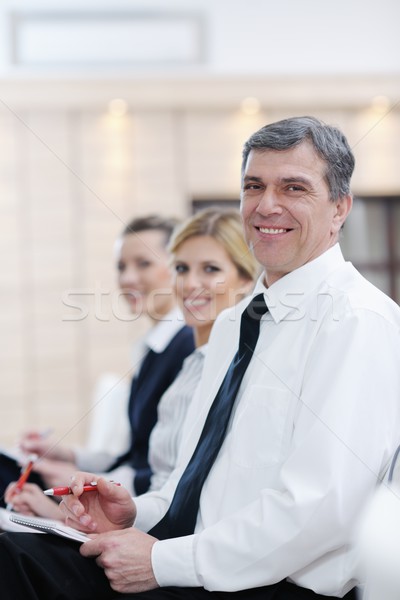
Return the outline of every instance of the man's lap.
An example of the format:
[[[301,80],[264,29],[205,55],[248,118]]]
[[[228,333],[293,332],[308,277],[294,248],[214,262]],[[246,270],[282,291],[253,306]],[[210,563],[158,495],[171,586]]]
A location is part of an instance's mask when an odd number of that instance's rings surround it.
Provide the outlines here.
[[[63,539],[52,535],[27,533],[0,534],[0,562],[2,574],[1,579],[2,600],[16,600],[20,598],[26,600],[88,600],[92,598],[99,600],[113,600],[121,597],[127,600],[208,600],[222,600],[230,598],[237,600],[287,600],[298,598],[319,598],[311,592],[283,582],[273,586],[235,592],[209,592],[202,588],[181,588],[177,587],[163,588],[136,594],[119,594],[112,590],[102,569],[97,566],[95,560],[82,557],[79,552],[79,546],[76,542]]]

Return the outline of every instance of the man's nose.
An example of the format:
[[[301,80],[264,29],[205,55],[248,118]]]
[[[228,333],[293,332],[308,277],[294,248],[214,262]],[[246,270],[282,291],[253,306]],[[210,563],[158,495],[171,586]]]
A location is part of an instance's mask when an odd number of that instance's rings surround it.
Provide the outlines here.
[[[279,198],[274,190],[270,188],[266,188],[260,199],[256,211],[265,216],[271,214],[279,214],[282,212],[282,208],[279,202]]]

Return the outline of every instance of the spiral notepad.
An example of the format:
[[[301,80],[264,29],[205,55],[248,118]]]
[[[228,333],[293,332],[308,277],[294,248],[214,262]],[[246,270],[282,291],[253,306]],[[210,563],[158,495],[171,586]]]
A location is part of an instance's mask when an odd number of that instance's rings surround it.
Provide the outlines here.
[[[64,524],[60,521],[56,521],[40,518],[23,516],[12,512],[8,518],[14,523],[45,533],[57,535],[69,539],[74,540],[81,543],[89,540],[90,538],[86,534]]]

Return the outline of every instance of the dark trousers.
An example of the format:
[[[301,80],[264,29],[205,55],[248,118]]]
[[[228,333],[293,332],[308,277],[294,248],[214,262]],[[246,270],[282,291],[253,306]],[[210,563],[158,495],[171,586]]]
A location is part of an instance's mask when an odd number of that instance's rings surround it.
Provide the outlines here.
[[[284,581],[275,585],[235,592],[209,592],[201,588],[180,588],[176,587],[162,588],[147,592],[135,594],[118,594],[111,589],[103,572],[92,559],[83,558],[79,553],[77,543],[59,538],[52,535],[12,533],[0,535],[0,587],[2,600],[107,600],[120,598],[135,600],[226,600],[230,598],[237,600],[315,600],[319,598],[327,600],[332,597],[322,596]],[[356,600],[355,591],[346,595],[346,600]]]

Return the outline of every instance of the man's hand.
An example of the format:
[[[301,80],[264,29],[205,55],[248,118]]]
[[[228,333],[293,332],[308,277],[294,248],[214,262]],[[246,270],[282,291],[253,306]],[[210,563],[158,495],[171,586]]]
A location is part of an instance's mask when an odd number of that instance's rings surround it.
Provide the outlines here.
[[[80,548],[80,552],[83,556],[96,558],[96,563],[103,569],[112,589],[120,593],[136,593],[150,590],[159,587],[153,573],[151,562],[151,550],[157,539],[151,536],[133,528],[121,530],[98,535],[92,540],[83,544]]]
[[[80,530],[92,533],[99,533],[131,527],[136,517],[136,507],[128,491],[124,488],[93,474],[87,473],[76,473],[70,483],[72,494],[64,497],[60,506],[67,524]],[[92,483],[97,481],[97,491],[83,492],[83,485]]]

